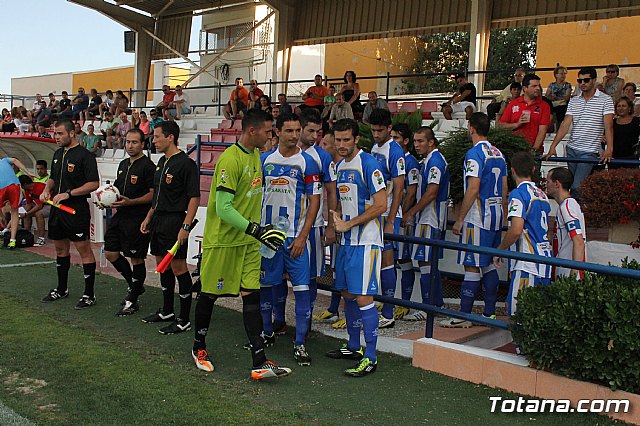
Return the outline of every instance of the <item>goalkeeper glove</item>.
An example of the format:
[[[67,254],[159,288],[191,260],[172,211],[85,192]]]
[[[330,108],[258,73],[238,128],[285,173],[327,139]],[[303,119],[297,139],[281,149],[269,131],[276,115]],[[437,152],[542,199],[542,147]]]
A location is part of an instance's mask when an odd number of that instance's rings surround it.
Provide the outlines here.
[[[263,226],[261,226],[254,222],[250,222],[245,232],[247,234],[253,237],[270,249],[276,251],[284,245],[286,234],[283,232],[276,229],[270,224]]]

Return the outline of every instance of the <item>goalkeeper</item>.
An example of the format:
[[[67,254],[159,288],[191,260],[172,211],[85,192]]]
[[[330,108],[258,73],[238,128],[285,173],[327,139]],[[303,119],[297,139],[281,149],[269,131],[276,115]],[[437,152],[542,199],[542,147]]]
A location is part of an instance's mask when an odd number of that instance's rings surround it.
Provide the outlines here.
[[[242,120],[242,135],[239,141],[225,150],[217,162],[211,188],[204,235],[201,271],[202,290],[198,297],[195,312],[195,336],[192,356],[197,367],[205,371],[213,371],[214,367],[207,350],[205,341],[215,301],[220,297],[233,297],[242,296],[244,327],[250,342],[253,361],[251,377],[257,380],[288,375],[291,370],[268,361],[264,349],[260,308],[259,286],[261,258],[259,251],[260,243],[276,251],[284,244],[285,234],[269,225],[259,226],[262,201],[262,170],[259,151],[271,137],[273,117],[262,110],[250,110]]]

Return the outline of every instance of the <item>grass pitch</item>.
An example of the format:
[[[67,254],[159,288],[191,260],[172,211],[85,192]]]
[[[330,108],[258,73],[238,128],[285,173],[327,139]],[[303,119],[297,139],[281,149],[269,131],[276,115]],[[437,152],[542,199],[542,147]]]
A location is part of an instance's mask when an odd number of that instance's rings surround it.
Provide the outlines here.
[[[96,280],[97,306],[79,312],[72,308],[82,293],[82,270],[75,265],[70,272],[70,298],[48,304],[40,303],[40,298],[56,285],[55,265],[49,264],[5,268],[1,266],[48,260],[28,252],[0,250],[0,372],[0,407],[4,405],[23,417],[38,424],[111,425],[254,424],[295,425],[404,424],[464,425],[469,424],[513,425],[528,422],[538,425],[580,425],[613,424],[612,420],[595,415],[563,414],[491,414],[489,396],[514,397],[509,393],[457,380],[411,367],[410,360],[380,353],[378,372],[361,380],[346,377],[341,374],[352,362],[327,359],[323,354],[341,342],[313,333],[307,346],[313,361],[312,367],[298,367],[293,361],[291,335],[280,338],[268,352],[270,359],[294,369],[293,374],[286,378],[256,383],[249,379],[250,355],[241,348],[246,341],[240,312],[215,307],[207,343],[217,371],[208,374],[195,369],[190,354],[192,332],[174,336],[159,335],[157,326],[141,323],[140,318],[161,306],[161,291],[151,287],[141,300],[142,312],[128,318],[114,317],[127,288],[123,281],[99,274]]]

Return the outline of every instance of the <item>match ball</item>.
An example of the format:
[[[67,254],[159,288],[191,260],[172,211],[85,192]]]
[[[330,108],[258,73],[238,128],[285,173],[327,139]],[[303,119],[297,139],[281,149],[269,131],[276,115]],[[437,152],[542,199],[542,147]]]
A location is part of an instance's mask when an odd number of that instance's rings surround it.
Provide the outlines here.
[[[117,201],[120,195],[119,191],[114,185],[110,184],[105,184],[98,188],[95,193],[96,199],[96,204],[100,207],[106,208],[111,207],[112,204]]]

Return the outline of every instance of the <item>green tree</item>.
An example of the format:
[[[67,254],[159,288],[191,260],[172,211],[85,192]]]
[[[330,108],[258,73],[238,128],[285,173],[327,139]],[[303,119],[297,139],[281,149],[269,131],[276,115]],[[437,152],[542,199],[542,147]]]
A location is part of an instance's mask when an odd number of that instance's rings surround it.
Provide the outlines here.
[[[455,89],[455,83],[451,75],[468,70],[469,54],[469,32],[454,32],[421,36],[422,45],[419,44],[418,54],[414,67],[414,73],[445,73],[446,75],[430,77],[418,77],[404,80],[406,88],[406,93],[425,93],[451,91]],[[512,79],[513,70],[520,66],[530,69],[535,67],[535,58],[537,43],[537,27],[521,27],[523,28],[495,29],[491,31],[487,70],[503,70],[504,72],[488,74],[485,83],[485,90],[492,90],[503,89]]]

